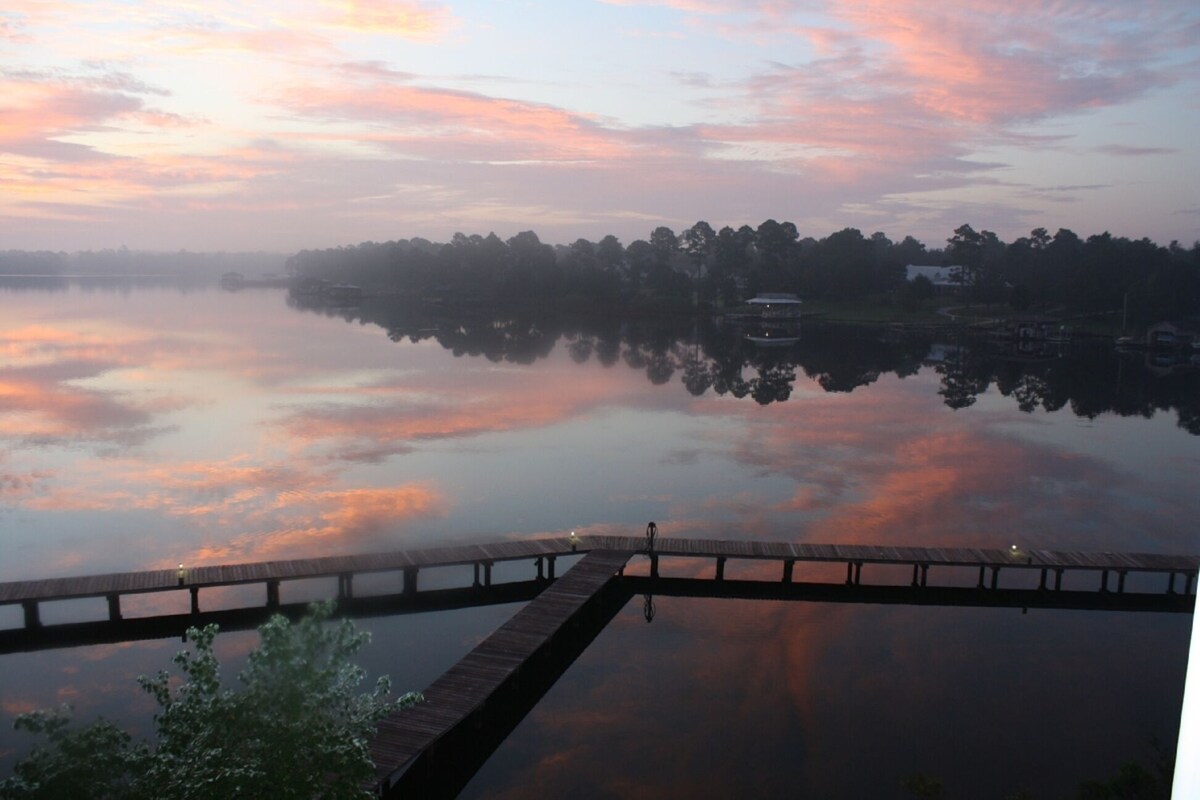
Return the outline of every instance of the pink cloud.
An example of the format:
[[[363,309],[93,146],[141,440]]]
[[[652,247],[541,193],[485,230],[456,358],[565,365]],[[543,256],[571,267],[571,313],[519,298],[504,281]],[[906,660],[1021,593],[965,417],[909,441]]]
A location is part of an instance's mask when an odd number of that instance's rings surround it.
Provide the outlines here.
[[[454,18],[446,5],[404,0],[370,0],[340,0],[323,3],[330,11],[330,23],[334,26],[365,33],[400,36],[413,39],[431,39],[445,34],[454,24]]]
[[[121,42],[155,55],[157,65],[211,63],[214,80],[230,97],[214,112],[211,96],[190,112],[184,83],[157,109],[162,90],[127,72],[105,68],[71,76],[7,71],[0,79],[0,104],[6,117],[0,147],[20,155],[0,168],[6,188],[0,213],[22,223],[22,238],[60,241],[64,229],[79,237],[113,236],[118,245],[133,232],[156,247],[200,246],[204,230],[227,230],[230,238],[285,249],[385,238],[398,229],[437,239],[460,229],[511,233],[531,227],[554,239],[615,232],[626,240],[659,224],[754,223],[782,213],[803,225],[907,225],[919,216],[923,237],[958,211],[908,197],[917,192],[1008,189],[991,172],[1006,165],[971,157],[998,144],[1025,150],[1061,146],[1080,126],[1064,117],[1139,100],[1188,77],[1187,58],[1196,41],[1194,18],[1169,4],[971,2],[946,6],[852,0],[842,3],[669,0],[650,4],[675,10],[654,34],[724,36],[731,47],[770,45],[740,65],[697,78],[693,63],[674,64],[692,112],[668,127],[615,118],[612,109],[590,114],[589,93],[543,92],[531,77],[484,76],[507,84],[503,92],[469,91],[484,78],[437,75],[418,54],[395,64],[380,62],[379,37],[470,49],[484,33],[439,3],[315,0],[286,7],[217,2],[200,9],[65,5],[16,0],[5,36],[30,36],[64,59],[71,47],[60,20],[84,13],[80,58],[108,46],[94,28],[111,16],[128,29]],[[1051,202],[1019,190],[975,207],[997,218],[1002,235]],[[1136,140],[1093,152],[1106,157],[1144,153]],[[1048,120],[1065,121],[1052,135],[1027,127]],[[253,140],[279,142],[272,151],[253,152]],[[253,68],[254,82],[222,83]],[[633,19],[634,9],[607,9],[607,15]],[[162,224],[138,226],[148,213]]]
[[[347,139],[371,141],[441,160],[476,159],[497,161],[506,160],[584,161],[618,159],[637,155],[646,144],[586,116],[542,104],[487,96],[471,92],[418,87],[396,82],[374,81],[365,85],[355,81],[341,86],[310,86],[289,88],[280,98],[281,104],[299,115],[330,121],[368,122],[377,128],[374,132],[346,134]]]
[[[92,152],[91,148],[57,141],[57,137],[95,130],[110,120],[141,110],[143,105],[139,98],[119,92],[91,88],[70,80],[62,81],[30,76],[17,78],[0,74],[0,146],[4,151],[26,155],[63,157],[70,153],[80,157]]]

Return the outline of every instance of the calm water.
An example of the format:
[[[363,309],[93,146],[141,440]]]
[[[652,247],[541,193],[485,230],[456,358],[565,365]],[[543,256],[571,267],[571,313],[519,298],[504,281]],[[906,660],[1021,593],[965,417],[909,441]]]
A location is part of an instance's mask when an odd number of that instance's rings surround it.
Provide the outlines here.
[[[1200,367],[1152,362],[1093,345],[1015,354],[995,343],[875,330],[811,326],[789,348],[755,348],[733,329],[687,323],[558,323],[543,319],[446,318],[378,305],[347,312],[294,307],[283,292],[28,286],[0,286],[0,580],[371,551],[569,532],[638,534],[654,519],[664,535],[825,542],[1187,552],[1199,550]],[[942,777],[950,797],[1002,798],[1025,786],[1038,798],[1065,797],[1082,779],[1112,776],[1124,760],[1153,758],[1152,739],[1174,744],[1191,620],[1182,615],[861,606],[658,598],[652,625],[635,599],[572,667],[469,785],[467,796],[696,797],[750,796],[905,797],[900,782],[918,772]],[[71,701],[81,717],[145,718],[152,705],[135,690],[134,675],[164,667],[180,643],[174,640],[0,656],[0,698],[5,714]],[[401,689],[421,688],[514,612],[508,607],[364,621],[376,636],[363,661]],[[99,602],[45,606],[44,621],[104,617]],[[250,634],[227,634],[218,643],[232,665],[254,642]],[[24,741],[5,726],[0,737],[4,773]],[[19,609],[5,607],[0,626],[20,625]],[[682,564],[678,574],[711,574],[711,565]]]

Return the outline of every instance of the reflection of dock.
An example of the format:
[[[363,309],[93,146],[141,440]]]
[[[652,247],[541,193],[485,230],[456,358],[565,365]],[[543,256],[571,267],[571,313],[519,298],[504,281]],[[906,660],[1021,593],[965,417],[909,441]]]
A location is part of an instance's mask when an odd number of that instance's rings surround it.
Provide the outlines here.
[[[281,582],[336,577],[340,611],[352,614],[400,613],[531,600],[523,609],[426,690],[426,702],[384,720],[371,747],[382,795],[451,796],[461,789],[498,745],[634,593],[687,597],[718,597],[801,601],[1179,612],[1193,611],[1200,556],[1067,552],[1036,549],[927,548],[659,538],[650,551],[643,537],[591,536],[520,541],[365,555],[0,583],[0,605],[24,605],[24,628],[0,631],[0,652],[151,636],[177,635],[181,627],[215,621],[243,628],[275,610],[298,614],[301,605],[281,603]],[[125,619],[119,599],[127,594],[189,591],[193,613]],[[108,621],[43,625],[38,608],[45,602],[91,597],[107,600]],[[266,586],[266,605],[202,613],[198,595],[203,588],[256,583]],[[417,590],[420,570],[473,566],[473,584],[461,588]],[[354,576],[382,572],[398,573],[397,592],[381,596],[353,594]],[[492,566],[499,561],[534,561],[537,579],[503,583],[492,582]],[[676,559],[713,561],[710,577],[686,578],[661,575],[665,562]],[[775,565],[754,571],[755,579],[726,577],[730,561]],[[834,580],[804,580],[797,567],[836,564]],[[649,557],[649,576],[624,576],[625,563],[637,552]],[[560,578],[555,578],[556,558],[584,556]]]

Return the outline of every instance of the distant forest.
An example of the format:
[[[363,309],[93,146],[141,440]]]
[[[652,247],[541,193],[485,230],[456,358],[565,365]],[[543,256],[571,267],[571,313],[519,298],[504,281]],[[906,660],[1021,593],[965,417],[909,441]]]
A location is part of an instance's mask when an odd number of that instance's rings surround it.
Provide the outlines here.
[[[253,273],[283,271],[286,257],[278,254],[258,252],[242,253],[217,253],[182,251],[170,252],[136,251],[123,248],[78,252],[9,250],[0,252],[0,275],[22,275],[41,276],[84,275],[88,276],[127,275],[173,276],[211,280],[228,271],[243,271]]]
[[[416,238],[300,252],[286,258],[286,269],[299,278],[357,284],[376,294],[443,299],[457,303],[491,302],[520,303],[553,299],[565,305],[619,311],[663,311],[732,306],[760,292],[793,292],[805,299],[874,303],[915,309],[928,306],[937,289],[925,279],[906,281],[905,265],[961,266],[959,294],[964,302],[1006,304],[1014,311],[1094,313],[1127,310],[1131,323],[1188,318],[1200,314],[1200,241],[1187,247],[1099,234],[1084,239],[1064,228],[1051,235],[1042,227],[1007,244],[992,232],[963,225],[955,229],[942,248],[931,248],[909,235],[897,243],[879,232],[867,236],[850,227],[820,239],[801,237],[794,223],[768,220],[757,226],[715,230],[703,220],[678,234],[664,225],[626,245],[613,235],[556,246],[543,243],[532,230],[507,238],[456,233],[448,244]],[[233,270],[253,275],[284,270],[284,256],[267,253],[155,253],[120,249],[74,253],[0,250],[0,274],[168,274],[200,280]]]
[[[762,291],[794,292],[806,299],[885,301],[915,307],[934,294],[934,286],[923,279],[907,282],[905,265],[961,265],[961,295],[969,302],[1007,303],[1017,312],[1061,307],[1083,312],[1128,308],[1131,321],[1182,318],[1200,313],[1200,241],[1187,249],[1175,241],[1165,248],[1147,239],[1133,240],[1104,233],[1083,238],[1064,228],[1052,235],[1040,227],[1010,243],[965,224],[955,230],[943,248],[931,249],[909,235],[897,243],[878,232],[867,236],[850,227],[820,239],[801,237],[794,223],[768,220],[756,227],[714,229],[702,220],[678,234],[668,227],[656,227],[647,238],[624,245],[612,234],[594,242],[581,238],[568,246],[544,244],[532,230],[507,239],[458,233],[444,245],[419,238],[300,252],[288,259],[288,270],[303,278],[353,283],[366,288],[410,295],[437,293],[464,301],[579,297],[593,303],[629,308],[685,308],[696,300],[708,306],[729,306]]]

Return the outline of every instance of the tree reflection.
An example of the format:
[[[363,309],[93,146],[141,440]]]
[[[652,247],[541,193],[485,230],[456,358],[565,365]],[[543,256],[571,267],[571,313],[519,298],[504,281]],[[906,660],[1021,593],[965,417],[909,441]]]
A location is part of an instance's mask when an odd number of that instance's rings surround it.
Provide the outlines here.
[[[784,346],[761,347],[748,339],[740,328],[722,321],[679,318],[625,320],[530,314],[492,314],[481,308],[476,314],[454,315],[427,306],[371,300],[356,308],[329,308],[301,296],[288,299],[293,308],[381,326],[392,341],[434,341],[458,356],[484,357],[493,362],[529,364],[549,356],[561,342],[570,359],[582,365],[594,358],[607,369],[621,363],[644,374],[653,385],[666,385],[677,381],[696,398],[709,392],[738,399],[749,397],[762,406],[790,399],[799,370],[827,392],[851,392],[892,373],[901,379],[931,368],[940,378],[939,394],[947,407],[957,410],[971,407],[980,395],[992,389],[1013,401],[1023,413],[1054,412],[1068,406],[1075,415],[1090,418],[1103,414],[1149,417],[1160,411],[1175,410],[1180,428],[1200,436],[1200,366],[1192,355],[1122,354],[1103,341],[1052,350],[1042,344],[1033,348],[995,341],[969,332],[805,323],[797,340]]]

